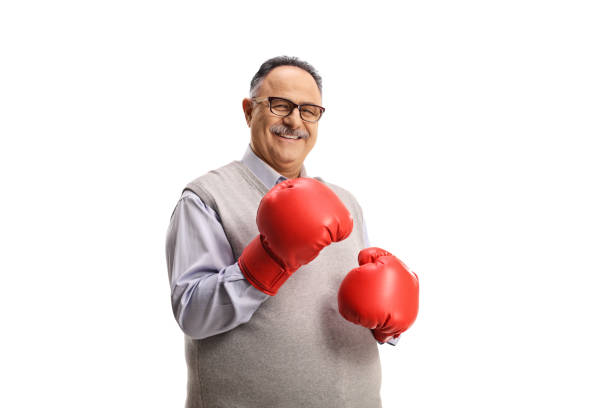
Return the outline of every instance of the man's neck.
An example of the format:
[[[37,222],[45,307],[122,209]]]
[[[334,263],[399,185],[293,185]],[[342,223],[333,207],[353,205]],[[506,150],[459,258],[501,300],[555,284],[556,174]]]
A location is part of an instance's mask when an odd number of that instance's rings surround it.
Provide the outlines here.
[[[301,171],[301,167],[296,171],[279,171],[278,169],[274,169],[278,172],[285,177],[289,179],[291,179],[299,177]]]
[[[281,175],[289,179],[291,179],[299,177],[302,169],[302,165],[301,164],[296,168],[298,169],[281,169],[277,168],[260,156],[256,151],[251,144],[251,149],[256,156],[273,169]]]

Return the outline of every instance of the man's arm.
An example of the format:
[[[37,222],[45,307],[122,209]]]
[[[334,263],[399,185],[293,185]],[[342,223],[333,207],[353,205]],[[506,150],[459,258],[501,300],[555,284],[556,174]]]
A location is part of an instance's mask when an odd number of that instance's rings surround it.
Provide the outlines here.
[[[180,199],[172,215],[166,237],[166,254],[173,312],[176,320],[184,333],[193,338],[200,339],[228,331],[250,320],[253,314],[269,296],[256,289],[247,281],[234,260],[232,250],[216,213],[191,192],[186,191]]]

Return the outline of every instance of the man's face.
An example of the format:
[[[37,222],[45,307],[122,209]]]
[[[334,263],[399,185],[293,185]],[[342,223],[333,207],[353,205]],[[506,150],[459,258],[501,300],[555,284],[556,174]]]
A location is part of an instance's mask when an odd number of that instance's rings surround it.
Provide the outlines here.
[[[273,114],[270,110],[268,100],[258,103],[253,106],[250,99],[245,99],[242,104],[247,122],[251,129],[251,144],[255,153],[277,171],[286,176],[293,177],[297,176],[304,160],[316,143],[318,124],[303,121],[296,107],[288,117],[280,117]],[[258,91],[257,97],[280,97],[290,100],[296,104],[308,103],[321,105],[321,95],[314,79],[309,73],[297,67],[291,66],[281,66],[274,69],[264,78]],[[308,136],[304,138],[292,139],[282,137],[277,130],[283,127],[287,128],[290,134],[301,134]]]

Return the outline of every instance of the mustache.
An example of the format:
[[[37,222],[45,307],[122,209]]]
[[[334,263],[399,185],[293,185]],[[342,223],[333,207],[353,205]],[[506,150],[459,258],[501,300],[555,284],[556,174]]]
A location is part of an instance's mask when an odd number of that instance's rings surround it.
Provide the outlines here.
[[[276,124],[271,126],[269,130],[276,135],[290,138],[295,139],[299,139],[301,138],[306,139],[309,137],[309,133],[307,131],[300,129],[291,129],[286,126],[280,124]]]

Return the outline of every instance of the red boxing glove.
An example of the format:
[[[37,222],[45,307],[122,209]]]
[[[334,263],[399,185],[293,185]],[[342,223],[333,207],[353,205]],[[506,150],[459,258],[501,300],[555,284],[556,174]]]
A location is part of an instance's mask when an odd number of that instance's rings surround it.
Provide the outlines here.
[[[358,257],[359,267],[354,269],[347,274],[340,286],[338,294],[338,305],[340,314],[348,321],[371,329],[376,340],[383,343],[398,336],[412,325],[416,318],[418,311],[419,287],[417,275],[412,272],[397,258],[388,252],[379,248],[372,247],[361,250]]]
[[[352,230],[353,222],[351,214],[338,197],[329,187],[312,178],[297,178],[283,181],[272,188],[262,199],[259,205],[256,220],[260,233],[244,250],[237,262],[244,276],[259,290],[270,295],[275,295],[280,287],[299,267],[313,261],[322,249],[333,242],[341,241],[349,236]]]

